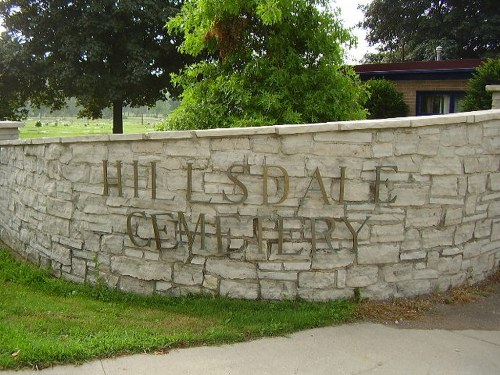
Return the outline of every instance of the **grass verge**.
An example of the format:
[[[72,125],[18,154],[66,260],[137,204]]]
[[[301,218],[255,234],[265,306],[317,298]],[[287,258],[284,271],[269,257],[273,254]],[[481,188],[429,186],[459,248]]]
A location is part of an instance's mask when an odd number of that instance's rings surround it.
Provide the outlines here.
[[[129,353],[166,351],[170,348],[214,344],[232,343],[264,336],[281,335],[303,329],[345,322],[353,317],[355,310],[354,302],[342,300],[323,303],[314,303],[302,301],[248,301],[206,297],[184,297],[170,298],[158,296],[147,297],[124,293],[101,286],[79,285],[51,277],[49,273],[17,260],[7,250],[0,250],[0,370],[30,367],[38,369],[57,364],[74,363]]]
[[[46,137],[59,137],[78,136],[95,135],[112,134],[112,119],[102,119],[94,120],[74,118],[69,117],[67,118],[55,118],[29,119],[24,121],[25,126],[20,129],[20,139],[30,139]],[[154,132],[156,124],[162,120],[154,118],[143,119],[136,117],[126,117],[123,124],[125,133],[145,133]]]

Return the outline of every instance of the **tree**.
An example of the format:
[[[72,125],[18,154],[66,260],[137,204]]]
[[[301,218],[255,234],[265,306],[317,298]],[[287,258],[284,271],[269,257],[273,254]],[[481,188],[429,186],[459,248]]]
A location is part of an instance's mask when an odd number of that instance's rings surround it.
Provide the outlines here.
[[[203,56],[203,60],[184,69],[174,80],[183,90],[181,105],[166,120],[163,129],[186,129],[270,125],[280,123],[294,123],[357,119],[365,117],[363,108],[364,92],[359,79],[352,69],[343,64],[343,45],[353,42],[353,37],[337,20],[337,14],[327,9],[327,0],[187,0],[178,15],[168,23],[169,31],[183,34],[184,40],[180,50],[193,56]]]
[[[27,84],[26,77],[19,73],[20,64],[12,64],[12,59],[15,54],[17,47],[15,43],[9,40],[3,32],[0,35],[0,120],[20,120],[26,117],[27,111],[24,107],[24,101],[22,92]]]
[[[181,1],[173,0],[147,0],[139,2],[132,0],[78,0],[68,1],[32,0],[5,0],[0,3],[0,13],[11,41],[17,42],[16,59],[24,62],[22,74],[30,77],[28,90],[22,96],[38,104],[46,104],[57,110],[64,104],[66,98],[74,97],[84,109],[79,114],[84,117],[99,118],[105,108],[113,107],[113,133],[123,133],[122,108],[126,105],[138,106],[153,105],[156,101],[165,97],[167,91],[174,91],[168,75],[185,64],[187,58],[177,52],[178,40],[170,37],[162,26],[177,12]]]
[[[469,80],[466,95],[463,104],[465,111],[471,111],[491,109],[492,103],[492,93],[486,91],[486,85],[496,85],[500,84],[500,59],[489,59],[479,66],[471,79]]]
[[[366,19],[360,24],[368,31],[367,39],[371,45],[380,44],[380,50],[385,56],[385,61],[430,60],[435,59],[435,49],[438,45],[443,47],[445,58],[469,58],[492,57],[500,52],[500,14],[497,0],[373,0],[370,4],[362,7]]]
[[[373,79],[366,82],[365,84],[370,95],[368,100],[365,105],[368,112],[368,119],[378,119],[398,117],[402,117],[407,116],[409,110],[408,106],[404,101],[402,93],[397,91],[393,83],[384,79]]]

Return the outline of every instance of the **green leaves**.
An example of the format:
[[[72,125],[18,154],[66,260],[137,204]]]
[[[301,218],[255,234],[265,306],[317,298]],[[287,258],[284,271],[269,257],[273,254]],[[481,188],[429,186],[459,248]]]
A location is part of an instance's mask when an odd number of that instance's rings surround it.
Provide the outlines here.
[[[179,14],[168,25],[171,31],[181,32],[184,38],[182,50],[196,56],[205,56],[205,61],[185,69],[173,81],[184,89],[181,106],[171,114],[162,129],[199,129],[225,127],[342,120],[363,118],[364,91],[356,75],[349,68],[343,68],[344,45],[354,42],[354,38],[338,21],[336,14],[327,10],[325,1],[313,0],[189,0]]]
[[[486,85],[495,85],[500,84],[500,58],[495,59],[489,59],[479,66],[473,76],[469,81],[466,96],[463,105],[465,111],[471,111],[491,109],[492,103],[492,93],[486,91]]]

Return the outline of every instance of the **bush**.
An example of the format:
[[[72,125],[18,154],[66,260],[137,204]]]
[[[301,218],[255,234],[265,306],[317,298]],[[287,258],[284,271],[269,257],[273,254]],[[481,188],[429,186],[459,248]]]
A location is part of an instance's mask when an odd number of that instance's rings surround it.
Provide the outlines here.
[[[368,112],[368,119],[377,119],[407,116],[409,110],[408,105],[404,102],[402,94],[396,90],[395,86],[390,82],[384,79],[374,79],[366,82],[366,88],[370,95],[370,97],[366,103],[365,106]]]
[[[469,80],[467,90],[463,105],[465,111],[470,111],[491,109],[492,103],[492,93],[486,91],[485,85],[500,84],[500,59],[488,59],[479,66],[471,79]]]

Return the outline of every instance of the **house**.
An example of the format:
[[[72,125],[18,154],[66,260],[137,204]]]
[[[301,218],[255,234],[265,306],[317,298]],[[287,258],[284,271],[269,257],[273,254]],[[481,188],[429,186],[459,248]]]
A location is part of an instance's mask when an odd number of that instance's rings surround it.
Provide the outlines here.
[[[391,81],[398,91],[402,93],[405,101],[409,107],[409,116],[453,113],[461,111],[461,100],[465,95],[468,81],[476,69],[484,60],[480,59],[464,59],[462,60],[446,60],[411,62],[372,64],[360,65],[353,67],[363,81],[371,79],[385,79]]]

